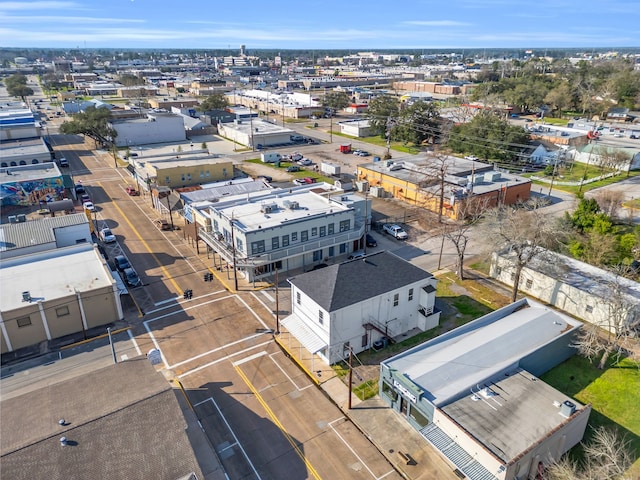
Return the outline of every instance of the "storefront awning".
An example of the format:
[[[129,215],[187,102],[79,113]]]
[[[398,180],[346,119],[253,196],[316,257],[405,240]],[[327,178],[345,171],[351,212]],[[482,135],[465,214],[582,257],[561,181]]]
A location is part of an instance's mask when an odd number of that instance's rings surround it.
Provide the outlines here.
[[[325,342],[304,323],[304,321],[295,315],[291,315],[280,321],[280,322],[310,353],[315,354],[327,347],[327,343]]]

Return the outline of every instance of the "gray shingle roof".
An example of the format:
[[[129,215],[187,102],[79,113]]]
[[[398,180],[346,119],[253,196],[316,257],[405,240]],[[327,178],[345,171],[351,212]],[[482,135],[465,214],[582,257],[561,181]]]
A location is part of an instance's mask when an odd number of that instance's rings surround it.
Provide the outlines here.
[[[379,252],[360,259],[353,260],[296,276],[289,279],[290,283],[301,290],[322,308],[329,312],[335,311],[390,291],[398,289],[410,284],[431,278],[432,274],[388,252]]]
[[[203,477],[185,431],[186,423],[173,390],[160,374],[155,371],[146,358],[140,357],[22,395],[1,402],[0,418],[2,476],[17,480],[38,478],[57,479],[73,479],[106,478],[114,480],[127,480],[134,478],[176,479],[191,472]],[[58,439],[64,435],[71,443],[64,448]],[[63,418],[69,423],[61,427],[57,421]]]

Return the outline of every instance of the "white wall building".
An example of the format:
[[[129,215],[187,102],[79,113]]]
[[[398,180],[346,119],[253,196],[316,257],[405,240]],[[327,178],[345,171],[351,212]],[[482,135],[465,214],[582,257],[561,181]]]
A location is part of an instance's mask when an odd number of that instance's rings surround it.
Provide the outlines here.
[[[286,144],[291,142],[291,135],[295,133],[292,129],[280,127],[276,124],[253,118],[245,120],[237,120],[232,123],[222,123],[218,124],[218,130],[220,135],[236,143],[252,148],[258,148]]]
[[[116,145],[121,147],[159,143],[181,142],[186,140],[186,133],[182,116],[169,113],[154,113],[147,114],[144,118],[132,118],[113,121],[112,126],[118,133],[116,140]]]
[[[598,325],[602,328],[613,331],[620,327],[640,329],[640,283],[616,275],[612,273],[566,256],[548,251],[536,257],[523,268],[520,278],[519,290],[574,316],[587,322]],[[508,252],[493,252],[490,275],[505,284],[512,286],[515,278],[513,262]]]
[[[522,299],[386,360],[381,363],[380,397],[414,428],[460,472],[460,478],[475,480],[531,480],[543,478],[545,468],[556,461],[583,438],[592,405],[582,405],[536,377],[575,354],[572,342],[582,323],[533,301]]]
[[[439,324],[440,312],[435,309],[436,280],[433,275],[388,252],[384,251],[292,277],[288,280],[291,285],[292,313],[280,323],[301,342],[310,353],[317,354],[330,365],[346,358],[351,348],[356,354],[370,348],[375,341],[385,337],[392,339],[409,336],[434,328]]]
[[[201,211],[210,227],[200,227],[199,236],[230,265],[235,264],[239,274],[250,280],[271,274],[277,267],[281,272],[299,268],[308,269],[315,265],[338,256],[346,255],[363,247],[365,228],[365,218],[371,219],[371,201],[352,193],[346,193],[328,184],[315,184],[286,190],[279,189],[236,196],[207,207]]]
[[[365,137],[370,136],[371,132],[370,124],[369,120],[349,120],[347,121],[337,122],[340,127],[342,135],[343,134],[355,137]]]

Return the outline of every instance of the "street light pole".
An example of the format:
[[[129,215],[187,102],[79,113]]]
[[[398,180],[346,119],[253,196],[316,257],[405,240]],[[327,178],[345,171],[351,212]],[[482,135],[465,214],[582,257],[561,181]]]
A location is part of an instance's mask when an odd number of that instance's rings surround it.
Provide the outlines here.
[[[275,281],[276,303],[276,335],[280,334],[279,326],[279,291],[278,282],[279,284],[278,277],[278,269],[276,265],[275,274]]]
[[[238,289],[238,282],[236,264],[236,250],[234,234],[234,219],[232,215],[230,224],[231,230],[232,252],[233,263],[232,263],[234,274],[234,284],[235,290],[237,293]]]

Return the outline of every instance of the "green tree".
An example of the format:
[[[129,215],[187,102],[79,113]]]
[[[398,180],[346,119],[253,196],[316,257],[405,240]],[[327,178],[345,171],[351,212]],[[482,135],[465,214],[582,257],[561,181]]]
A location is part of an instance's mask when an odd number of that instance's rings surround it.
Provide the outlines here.
[[[33,89],[27,86],[27,77],[21,74],[14,74],[4,80],[4,81],[8,94],[15,97],[20,97],[22,101],[26,101],[26,97],[34,94]]]
[[[420,145],[425,142],[435,143],[435,139],[440,136],[441,120],[438,105],[431,102],[417,101],[410,106],[401,110],[400,115],[398,128],[396,132],[397,138],[401,140],[405,143],[412,143],[415,145]]]
[[[561,116],[562,111],[572,108],[574,104],[572,91],[567,83],[561,83],[549,91],[544,98],[544,103],[550,106],[552,112],[555,112],[557,116]]]
[[[111,127],[109,122],[111,117],[110,111],[105,108],[96,108],[92,106],[83,111],[74,115],[71,121],[65,121],[60,127],[61,133],[68,134],[81,134],[93,138],[96,143],[105,144],[114,143],[117,135],[117,131]]]
[[[350,98],[347,92],[341,91],[332,91],[325,94],[322,100],[322,105],[327,108],[330,108],[333,115],[336,111],[344,109],[348,106],[350,102]]]
[[[400,105],[398,100],[394,97],[388,95],[384,95],[373,99],[369,103],[366,116],[369,119],[371,130],[374,134],[386,138],[387,131],[389,130],[393,139],[394,128],[398,128],[393,126],[397,123],[400,111]]]
[[[199,111],[206,111],[222,109],[226,108],[229,104],[227,98],[224,94],[220,93],[214,93],[201,102],[198,108]]]
[[[119,82],[123,85],[127,87],[138,86],[144,85],[145,83],[144,79],[132,74],[124,73],[119,76]]]

